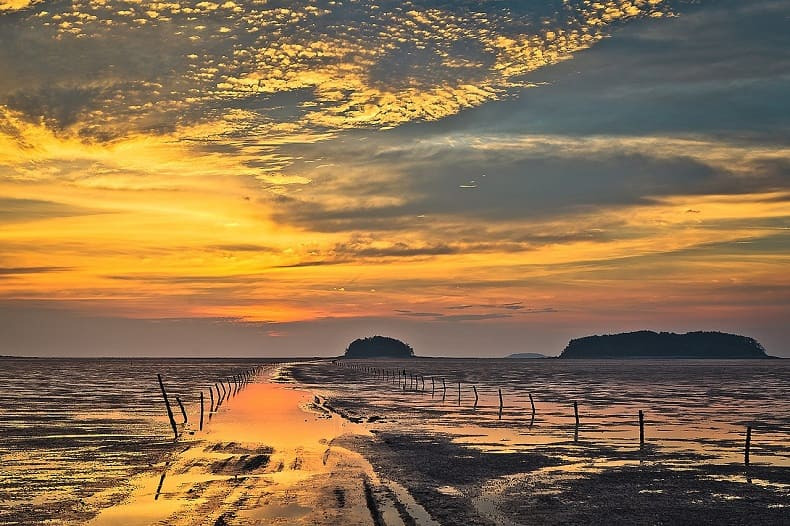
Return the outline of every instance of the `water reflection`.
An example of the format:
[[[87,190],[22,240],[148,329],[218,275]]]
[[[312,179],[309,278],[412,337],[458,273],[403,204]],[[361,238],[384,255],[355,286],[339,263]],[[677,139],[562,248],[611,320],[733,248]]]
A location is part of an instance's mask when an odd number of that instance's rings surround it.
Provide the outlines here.
[[[188,436],[199,412],[199,394],[209,386],[254,365],[264,364],[267,360],[154,359],[15,359],[1,358],[0,363],[0,438],[0,524],[23,523],[73,524],[89,518],[96,509],[116,500],[119,494],[128,492],[128,478],[159,462],[173,447],[172,434],[157,381],[157,372],[163,375],[169,395],[182,401],[187,415],[192,415],[189,427],[181,426]],[[111,487],[116,494],[105,493]]]
[[[677,452],[681,463],[692,454],[723,462],[742,463],[745,425],[754,423],[754,437],[751,452],[752,462],[790,467],[790,452],[786,446],[790,433],[790,365],[785,361],[742,361],[708,360],[635,361],[486,360],[440,359],[351,361],[359,367],[338,367],[325,362],[290,366],[290,372],[295,380],[328,395],[345,401],[352,410],[383,417],[377,425],[449,433],[464,441],[467,436],[496,436],[501,428],[513,438],[502,448],[531,448],[570,441],[626,451]],[[405,390],[395,387],[388,381],[390,369],[425,378],[430,389]],[[454,383],[455,394],[451,403],[447,400],[447,384]],[[366,372],[366,366],[385,371],[377,375]],[[640,437],[640,411],[644,420],[644,436]],[[433,396],[437,387],[442,389],[441,398]]]

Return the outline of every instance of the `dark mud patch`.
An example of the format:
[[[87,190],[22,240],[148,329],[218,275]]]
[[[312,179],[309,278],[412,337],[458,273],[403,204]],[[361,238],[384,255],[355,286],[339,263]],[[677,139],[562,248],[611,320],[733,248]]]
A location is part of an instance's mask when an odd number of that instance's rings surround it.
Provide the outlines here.
[[[365,497],[366,505],[371,515],[371,517],[374,526],[384,526],[385,524],[381,511],[379,509],[376,498],[373,491],[373,487],[367,476],[363,480],[364,493]]]
[[[346,505],[346,497],[344,488],[338,488],[333,489],[333,493],[335,498],[336,504],[338,508],[344,508]]]
[[[235,442],[231,442],[227,443],[219,443],[208,446],[204,449],[205,452],[220,453],[228,453],[238,455],[263,454],[271,454],[274,450],[269,447],[262,447],[258,446],[250,448]]]
[[[540,454],[528,453],[494,454],[471,449],[452,443],[449,436],[424,434],[410,435],[388,432],[376,434],[372,437],[346,436],[337,439],[332,443],[359,451],[367,458],[381,476],[393,480],[406,487],[417,502],[427,510],[435,520],[443,524],[492,524],[487,520],[479,517],[469,497],[479,493],[479,483],[484,480],[509,474],[522,473],[558,463],[555,459]],[[460,491],[455,495],[439,490],[448,486],[458,487]]]
[[[221,515],[214,521],[213,526],[230,526],[231,522],[235,515],[229,512],[230,513],[224,513]]]
[[[266,452],[250,455],[232,455],[217,461],[212,462],[209,469],[211,473],[216,474],[237,475],[250,473],[267,466],[270,460],[270,452]]]
[[[261,467],[264,467],[268,464],[270,457],[268,454],[258,454],[245,459],[242,467],[242,471],[247,472],[253,471]]]
[[[507,485],[496,497],[496,507],[499,515],[516,524],[535,525],[718,524],[786,524],[790,502],[786,489],[713,478],[708,470],[674,470],[656,466],[637,466],[608,470],[582,478],[570,478],[562,475],[530,474]],[[787,479],[786,473],[761,473],[762,477]]]

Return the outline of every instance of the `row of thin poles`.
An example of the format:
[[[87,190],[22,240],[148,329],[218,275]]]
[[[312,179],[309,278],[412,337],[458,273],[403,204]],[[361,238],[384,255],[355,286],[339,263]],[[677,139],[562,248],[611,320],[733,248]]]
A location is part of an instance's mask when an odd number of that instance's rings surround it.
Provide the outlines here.
[[[208,386],[209,399],[208,420],[216,412],[222,404],[242,391],[259,373],[265,369],[263,366],[256,366],[216,381]],[[174,434],[174,440],[178,439],[180,435],[168,394],[163,381],[161,374],[156,374],[165,405],[169,421]],[[203,389],[199,393],[200,414],[199,423],[199,430],[202,431],[204,426],[205,404],[206,400]],[[180,396],[176,395],[174,397],[180,410],[183,420],[181,425],[185,427],[188,422],[188,415]]]
[[[392,384],[398,383],[399,389],[407,391],[425,392],[425,376],[418,373],[413,373],[403,369],[393,369],[373,367],[360,363],[349,362],[341,360],[332,360],[332,364],[341,367],[372,375],[376,378]],[[638,417],[640,450],[645,447],[645,428],[644,411],[638,410]],[[744,454],[744,463],[747,467],[750,463],[750,454],[752,427],[750,424],[746,429],[746,436]],[[574,441],[578,441],[580,421],[578,401],[573,401],[573,406],[575,423],[574,430]],[[502,388],[498,389],[499,405],[498,417],[501,421],[504,407]],[[445,377],[438,377],[441,381],[442,401],[446,401],[447,391],[447,385]],[[535,418],[536,408],[532,394],[528,393],[531,406],[531,428]],[[479,400],[476,385],[472,384],[472,389],[474,396],[473,409],[477,408]],[[457,404],[461,406],[462,381],[457,381]],[[435,396],[437,377],[429,376],[431,383],[431,397]]]
[[[377,378],[392,383],[397,383],[403,391],[426,392],[425,376],[417,373],[411,373],[404,369],[391,369],[370,367],[363,364],[351,363],[335,360],[333,364],[338,366],[360,371],[364,373],[372,374]],[[442,402],[447,399],[447,383],[445,377],[438,377],[441,382]],[[498,389],[499,405],[499,419],[501,419],[504,408],[504,401],[501,389]],[[437,381],[436,377],[429,376],[431,383],[431,397],[435,396]],[[457,381],[457,404],[461,405],[462,381]],[[474,397],[474,408],[478,407],[479,397],[476,385],[472,385]],[[530,392],[529,395],[533,418],[536,412],[534,400]]]

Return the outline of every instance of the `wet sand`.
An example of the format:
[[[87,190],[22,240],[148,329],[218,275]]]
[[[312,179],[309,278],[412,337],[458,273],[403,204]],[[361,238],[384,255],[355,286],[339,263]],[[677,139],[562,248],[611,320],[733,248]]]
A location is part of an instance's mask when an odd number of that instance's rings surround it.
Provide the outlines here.
[[[635,447],[631,438],[624,442],[619,424],[615,431],[584,427],[578,441],[566,435],[567,429],[545,417],[549,402],[541,401],[541,415],[534,424],[520,421],[514,413],[500,419],[484,394],[479,407],[428,399],[430,394],[410,393],[364,378],[342,379],[327,361],[278,366],[271,375],[261,376],[223,404],[200,432],[194,429],[198,416],[190,412],[190,424],[174,449],[144,473],[80,500],[86,514],[101,509],[88,525],[253,525],[258,524],[375,525],[688,524],[786,524],[790,506],[790,469],[783,464],[787,454],[777,441],[773,457],[761,456],[749,469],[721,452],[733,449],[732,443],[711,437],[704,449],[680,449],[652,436],[644,448]],[[771,457],[775,464],[758,460]]]
[[[345,377],[328,383],[323,377],[337,374],[320,365],[289,368],[298,381],[315,387],[326,386],[330,408],[352,421],[369,422],[370,436],[347,436],[338,440],[348,447],[364,453],[381,477],[400,483],[441,524],[489,525],[596,524],[787,524],[790,517],[790,468],[786,465],[787,443],[776,439],[788,430],[778,425],[772,431],[771,442],[761,444],[761,453],[748,469],[742,465],[743,448],[739,435],[717,422],[702,420],[687,439],[673,433],[669,441],[651,427],[648,441],[643,448],[633,438],[633,424],[622,425],[605,410],[596,415],[585,414],[585,424],[575,434],[562,424],[564,416],[553,417],[556,403],[540,402],[541,414],[532,426],[529,416],[497,418],[495,401],[487,400],[475,409],[467,396],[461,404],[430,396],[430,383],[427,392],[409,392],[376,379],[340,370]],[[595,429],[604,420],[615,420],[609,429]],[[708,435],[696,438],[700,429]],[[610,394],[616,403],[618,394]]]
[[[340,436],[369,436],[366,427],[345,420],[322,407],[321,401],[309,393],[281,384],[266,381],[251,384],[224,405],[204,428],[182,443],[180,449],[152,472],[139,476],[133,481],[134,491],[120,503],[104,510],[88,524],[93,526],[166,524],[170,525],[343,524],[415,524],[412,515],[428,517],[427,513],[405,493],[398,495],[382,481],[365,457],[341,444]],[[107,495],[97,495],[95,499],[106,499]]]

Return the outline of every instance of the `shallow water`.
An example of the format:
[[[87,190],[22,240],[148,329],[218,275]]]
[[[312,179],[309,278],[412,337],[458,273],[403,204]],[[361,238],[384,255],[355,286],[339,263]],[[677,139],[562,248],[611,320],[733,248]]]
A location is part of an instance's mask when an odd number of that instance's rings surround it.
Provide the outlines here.
[[[97,508],[109,503],[92,501],[92,496],[107,488],[118,487],[117,497],[123,496],[126,482],[130,476],[148,468],[173,447],[172,434],[157,381],[156,374],[161,373],[178,422],[183,421],[174,396],[179,396],[187,409],[191,423],[181,430],[187,433],[197,425],[200,390],[204,392],[206,410],[209,405],[208,386],[256,365],[266,364],[266,360],[65,359],[17,359],[1,358],[0,363],[0,524],[32,524],[50,520],[54,523],[70,523],[90,517]]]
[[[446,433],[468,446],[494,452],[543,451],[563,455],[563,470],[591,471],[642,461],[632,453],[639,451],[637,413],[644,410],[646,447],[665,456],[660,461],[677,464],[742,463],[745,425],[753,425],[751,463],[772,466],[790,466],[790,361],[611,361],[414,359],[406,361],[380,360],[355,363],[357,368],[316,361],[283,366],[282,378],[300,384],[320,395],[358,405],[362,414],[382,417],[371,427],[394,428],[411,432]],[[161,373],[172,399],[178,394],[189,412],[190,424],[183,430],[188,435],[196,426],[199,392],[224,377],[267,362],[263,360],[45,359],[0,359],[0,524],[67,524],[89,519],[97,510],[129,494],[129,476],[149,469],[174,447],[156,376]],[[420,382],[404,381],[363,370],[359,367],[407,371],[407,375],[420,375]],[[575,427],[573,401],[578,402],[580,425]],[[285,508],[264,513],[301,513]],[[502,392],[503,410],[499,412],[499,388]],[[477,388],[478,402],[475,408],[473,385]],[[529,394],[536,407],[533,419]],[[268,441],[278,438],[267,431]],[[176,420],[182,419],[176,405]]]
[[[173,526],[214,523],[227,513],[244,524],[300,523],[317,524],[340,523],[329,520],[316,523],[316,515],[323,517],[326,489],[319,481],[331,481],[332,489],[342,495],[346,521],[351,514],[358,517],[353,523],[364,524],[369,511],[363,506],[346,506],[353,497],[347,482],[356,482],[361,474],[373,469],[360,458],[352,477],[341,480],[343,471],[338,464],[348,467],[353,462],[348,453],[330,445],[333,439],[347,432],[364,433],[364,429],[315,406],[312,395],[287,385],[265,382],[263,375],[260,381],[246,386],[204,428],[187,441],[180,441],[179,454],[171,455],[158,472],[147,473],[137,478],[134,491],[123,503],[104,510],[88,524],[94,526],[167,524]]]
[[[742,462],[746,425],[752,425],[751,463],[790,467],[790,360],[507,360],[415,359],[352,361],[343,366],[322,363],[292,365],[293,377],[330,397],[365,405],[365,411],[402,428],[449,433],[461,442],[491,451],[507,452],[563,444],[570,457],[575,449],[610,448],[620,451],[640,449],[638,411],[644,411],[645,446],[683,462],[712,461],[722,463]],[[573,403],[578,403],[579,423],[576,428]],[[406,376],[393,377],[391,371],[406,371]],[[499,412],[499,389],[502,393],[503,410]],[[530,394],[536,407],[533,418]],[[473,386],[479,398],[476,407]]]

